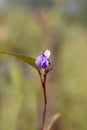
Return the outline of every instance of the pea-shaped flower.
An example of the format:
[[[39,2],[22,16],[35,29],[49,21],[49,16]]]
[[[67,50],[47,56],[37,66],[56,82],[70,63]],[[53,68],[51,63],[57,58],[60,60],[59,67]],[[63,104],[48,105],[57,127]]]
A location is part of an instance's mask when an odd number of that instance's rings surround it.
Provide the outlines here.
[[[50,62],[49,61],[49,57],[51,54],[49,50],[46,50],[46,51],[40,54],[36,59],[35,63],[38,67],[43,68],[47,68],[49,66]]]

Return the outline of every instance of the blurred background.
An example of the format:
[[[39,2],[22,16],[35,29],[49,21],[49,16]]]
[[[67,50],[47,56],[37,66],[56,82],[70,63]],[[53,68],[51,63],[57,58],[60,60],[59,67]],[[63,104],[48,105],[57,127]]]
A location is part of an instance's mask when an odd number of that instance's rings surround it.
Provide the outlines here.
[[[49,73],[47,81],[47,94],[48,102],[46,120],[46,126],[50,122],[51,118],[54,114],[58,112],[62,114],[62,121],[60,125],[62,130],[87,130],[87,68],[87,0],[0,0],[0,50],[7,50],[12,51],[33,57],[37,57],[42,51],[47,49],[51,50],[51,62],[53,67],[53,71]],[[43,95],[39,78],[38,74],[32,67],[18,59],[13,57],[1,54],[0,57],[0,130],[39,130],[40,127],[43,104]]]

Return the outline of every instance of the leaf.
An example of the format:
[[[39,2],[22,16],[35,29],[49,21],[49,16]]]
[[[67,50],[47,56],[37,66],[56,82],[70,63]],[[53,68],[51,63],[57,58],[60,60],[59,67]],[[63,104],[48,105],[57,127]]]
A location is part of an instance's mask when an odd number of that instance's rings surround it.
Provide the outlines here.
[[[33,67],[38,71],[41,69],[37,67],[35,63],[35,59],[31,57],[26,56],[19,53],[12,52],[8,51],[0,51],[1,54],[6,54],[17,57],[18,58],[29,64]]]

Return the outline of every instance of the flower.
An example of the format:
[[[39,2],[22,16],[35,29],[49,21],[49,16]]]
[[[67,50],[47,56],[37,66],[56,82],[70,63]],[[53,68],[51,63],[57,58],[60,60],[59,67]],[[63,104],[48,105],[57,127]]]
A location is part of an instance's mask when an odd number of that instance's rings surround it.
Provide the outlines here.
[[[46,50],[46,51],[40,54],[36,59],[35,63],[38,67],[43,68],[47,68],[48,67],[50,62],[49,61],[49,57],[51,54],[52,53],[48,50]]]

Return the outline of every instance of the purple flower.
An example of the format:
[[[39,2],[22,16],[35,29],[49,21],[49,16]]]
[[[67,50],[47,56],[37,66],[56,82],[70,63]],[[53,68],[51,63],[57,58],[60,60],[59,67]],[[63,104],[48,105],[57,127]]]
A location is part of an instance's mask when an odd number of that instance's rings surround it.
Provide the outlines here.
[[[43,68],[47,68],[49,65],[49,57],[51,54],[49,50],[44,51],[46,52],[40,54],[36,59],[35,63],[38,67]]]

